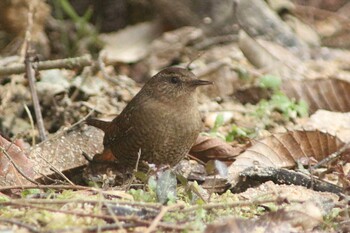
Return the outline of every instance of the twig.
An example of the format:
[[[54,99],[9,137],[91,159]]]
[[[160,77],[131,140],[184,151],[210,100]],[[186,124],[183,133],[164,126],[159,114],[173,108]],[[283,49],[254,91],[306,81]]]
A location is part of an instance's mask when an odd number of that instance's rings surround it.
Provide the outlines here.
[[[133,181],[135,180],[135,173],[138,171],[139,163],[141,155],[141,148],[140,148],[137,155],[138,155],[136,163],[134,170],[132,174],[132,178],[131,178],[129,183],[126,186],[125,190],[129,190]]]
[[[93,65],[93,61],[90,55],[83,55],[85,56],[70,58],[44,61],[40,62],[37,63],[37,70],[39,71],[43,70],[56,69],[71,69],[84,67]],[[16,66],[0,68],[0,76],[4,76],[14,74],[20,74],[25,72],[25,65],[16,65]]]
[[[1,217],[0,218],[0,222],[5,222],[13,224],[23,228],[25,228],[31,232],[38,233],[42,232],[41,231],[34,227],[28,224],[20,222],[14,219],[8,219]]]
[[[189,159],[194,160],[198,163],[202,165],[206,165],[207,164],[198,158],[190,154],[188,154],[186,155]]]
[[[17,200],[14,202],[19,203],[27,203],[45,205],[58,205],[62,204],[63,205],[69,203],[84,204],[88,204],[95,205],[99,204],[99,200],[87,200],[79,199],[69,200],[65,200],[59,199],[61,200],[55,199],[27,199],[23,200]],[[127,206],[138,207],[143,209],[147,209],[147,208],[151,209],[155,211],[160,209],[161,208],[160,204],[154,203],[130,202],[132,201],[127,202],[127,201],[106,200],[105,199],[104,204],[115,205],[123,205]],[[107,193],[106,193],[102,191],[104,195],[111,195]],[[37,186],[33,186],[34,189]]]
[[[72,130],[79,125],[86,121],[86,119],[92,115],[94,113],[95,109],[92,109],[88,114],[78,121],[76,122],[67,129],[66,129],[62,131],[57,133],[51,137],[46,140],[49,141],[50,141],[55,139],[59,137],[65,133],[66,133]],[[43,143],[44,143],[46,142],[42,142],[37,145],[39,145]]]
[[[139,163],[141,155],[141,147],[138,152],[138,155],[136,163],[134,172],[137,172],[138,171]]]
[[[333,161],[337,158],[341,156],[346,150],[350,148],[350,143],[347,143],[341,148],[337,151],[326,157],[310,168],[312,170],[314,170],[324,165],[325,164],[329,163]]]
[[[166,213],[171,209],[174,209],[179,207],[183,205],[181,204],[176,204],[178,205],[168,206],[162,206],[162,207],[159,213],[156,217],[152,222],[150,226],[149,226],[145,232],[146,233],[150,233],[155,230],[157,226]]]
[[[190,212],[195,211],[202,208],[203,209],[209,210],[210,209],[221,209],[246,206],[256,205],[260,205],[268,203],[279,203],[281,202],[281,198],[274,198],[274,199],[246,201],[240,201],[229,203],[212,203],[190,207],[182,210],[182,212]],[[289,200],[287,199],[288,202],[290,203],[291,202],[302,203],[305,201],[295,200]]]
[[[197,60],[206,53],[204,52],[200,52],[198,53],[192,58],[191,59],[187,65],[186,64],[186,69],[189,70],[192,63]]]
[[[53,165],[52,167],[51,165],[50,170],[58,174],[59,175],[71,185],[74,185],[72,186],[76,185],[65,175],[55,167]]]
[[[91,69],[83,69],[83,70],[80,76],[81,77],[81,81],[72,94],[70,98],[73,103],[77,98],[78,97],[81,90],[81,87],[85,85],[88,80],[88,77],[92,76],[91,75]]]
[[[31,113],[27,105],[25,104],[24,103],[24,108],[29,118],[30,123],[32,130],[32,146],[36,145],[35,144],[35,128],[33,118]]]
[[[1,202],[2,207],[3,206],[17,206],[21,208],[26,208],[46,210],[47,211],[60,213],[73,215],[81,217],[85,217],[96,218],[105,220],[109,221],[114,219],[112,216],[100,214],[94,214],[77,212],[66,210],[59,209],[55,208],[44,207],[26,203],[28,202],[7,201]],[[135,216],[117,216],[119,220],[124,221],[131,221],[140,224],[145,225],[149,225],[152,223],[151,222],[144,220],[141,219]],[[164,223],[158,223],[158,227],[176,230],[184,230],[184,226],[172,225],[171,225]]]
[[[116,230],[120,229],[123,230],[123,229],[125,230],[120,232],[126,232],[125,229],[138,227],[139,226],[143,226],[147,224],[135,223],[125,223],[121,225],[116,224],[112,224],[102,225],[87,227],[72,227],[55,230],[48,231],[47,233],[53,233],[72,232],[100,232],[110,230]]]
[[[110,205],[109,205],[105,202],[106,200],[103,194],[103,191],[101,190],[99,190],[99,197],[100,197],[98,201],[99,201],[99,207],[101,211],[102,209],[102,207],[105,206],[108,212],[114,220],[116,227],[117,225],[119,229],[124,230],[125,230],[122,223],[121,223],[116,215],[113,210],[112,210]]]
[[[33,15],[34,7],[33,3],[29,5],[28,18],[28,24],[25,36],[25,39],[23,47],[23,51],[25,51],[25,57],[24,62],[25,64],[26,76],[28,80],[30,90],[34,108],[37,124],[38,129],[41,141],[45,140],[46,138],[42,115],[41,113],[39,100],[36,89],[35,82],[35,73],[32,62],[31,49],[31,35],[33,24]]]
[[[29,54],[29,52],[27,49],[26,59],[25,57],[26,72],[26,76],[28,80],[32,98],[35,114],[39,133],[41,141],[44,141],[46,138],[44,125],[42,116],[41,111],[39,100],[36,89],[35,82],[35,77],[34,79],[35,72],[32,65],[32,59]]]
[[[20,167],[18,167],[14,160],[12,158],[8,153],[6,149],[4,147],[0,146],[0,152],[3,153],[12,164],[15,168],[24,178],[32,183],[36,184],[40,184],[39,183],[29,177],[22,171]],[[11,143],[10,147],[12,145]]]

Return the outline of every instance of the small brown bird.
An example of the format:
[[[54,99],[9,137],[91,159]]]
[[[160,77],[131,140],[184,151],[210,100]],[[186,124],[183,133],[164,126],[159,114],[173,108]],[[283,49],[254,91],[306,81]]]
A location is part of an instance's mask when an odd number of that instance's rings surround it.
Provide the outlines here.
[[[197,98],[196,89],[198,86],[211,84],[213,82],[197,79],[193,73],[183,68],[171,67],[163,70],[158,73],[149,80],[140,91],[128,104],[122,112],[112,122],[107,122],[95,119],[91,119],[87,120],[87,124],[97,127],[105,132],[103,144],[106,151],[110,151],[123,166],[127,169],[134,169],[138,158],[138,154],[140,151],[140,158],[139,162],[145,161],[149,164],[175,166],[188,152],[195,141],[202,127],[201,117],[197,107]]]

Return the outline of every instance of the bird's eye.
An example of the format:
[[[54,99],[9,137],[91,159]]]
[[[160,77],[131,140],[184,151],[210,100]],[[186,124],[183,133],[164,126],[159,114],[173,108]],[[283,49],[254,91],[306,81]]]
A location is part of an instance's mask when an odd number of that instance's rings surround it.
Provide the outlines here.
[[[180,82],[180,79],[177,77],[172,77],[170,81],[172,82],[170,83],[176,84]]]

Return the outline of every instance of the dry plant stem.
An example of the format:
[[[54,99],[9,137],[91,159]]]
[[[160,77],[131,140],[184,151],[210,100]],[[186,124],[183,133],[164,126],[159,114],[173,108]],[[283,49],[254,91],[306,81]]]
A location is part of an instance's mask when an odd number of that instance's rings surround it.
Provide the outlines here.
[[[194,160],[200,164],[203,165],[207,164],[206,163],[199,159],[195,157],[190,154],[187,154],[188,159]]]
[[[110,230],[118,230],[118,229],[122,230],[121,232],[126,232],[125,229],[138,227],[139,226],[144,226],[144,224],[138,224],[132,223],[134,224],[127,223],[126,224],[122,224],[123,228],[122,228],[117,224],[113,224],[103,225],[88,227],[82,228],[84,227],[75,227],[67,228],[56,230],[50,230],[49,233],[54,233],[73,232],[100,232]]]
[[[35,71],[33,67],[31,52],[31,35],[33,24],[33,17],[34,5],[33,1],[29,6],[28,17],[28,25],[26,30],[25,39],[22,49],[22,55],[24,52],[25,56],[25,57],[24,61],[25,65],[26,76],[28,80],[30,90],[32,98],[38,128],[39,134],[41,141],[45,140],[46,138],[45,132],[42,115],[41,113],[39,100],[37,94],[35,83]]]
[[[72,102],[76,101],[76,100],[78,96],[82,86],[87,82],[89,76],[90,78],[91,74],[91,70],[89,66],[88,68],[84,68],[83,71],[80,76],[82,79],[82,80],[79,85],[72,94],[70,98]]]
[[[179,205],[167,206],[162,206],[161,210],[160,212],[152,222],[152,223],[145,232],[146,233],[150,233],[155,230],[156,230],[156,228],[159,223],[163,217],[170,209],[174,209],[179,207],[183,205],[179,204],[181,205],[177,204]]]
[[[58,174],[59,175],[71,185],[75,186],[73,185],[76,185],[66,176],[60,171],[56,168],[52,166],[50,169],[52,171]]]
[[[14,219],[8,219],[0,217],[0,222],[4,222],[16,225],[22,228],[25,228],[29,231],[35,233],[40,233],[41,231],[34,227],[28,224],[20,222]]]
[[[4,147],[0,146],[0,152],[3,153],[12,164],[15,168],[24,178],[30,182],[35,184],[39,184],[39,183],[29,177],[22,171],[20,167],[18,167],[14,160],[11,157],[8,153],[6,149]],[[9,146],[10,147],[12,144]]]
[[[1,192],[14,189],[32,189],[36,188],[41,189],[68,189],[85,190],[91,190],[92,188],[84,186],[79,186],[73,185],[75,186],[69,185],[43,185],[37,184],[39,185],[28,185],[8,186],[0,187],[0,192]]]
[[[72,58],[63,59],[55,60],[50,60],[41,62],[37,62],[37,70],[39,71],[43,70],[56,69],[69,69],[80,68],[93,65],[93,63],[92,59],[90,55],[84,55],[84,56]],[[20,74],[24,73],[26,69],[24,65],[18,65],[16,66],[8,67],[4,67],[0,68],[0,76],[3,76],[15,74]]]
[[[51,137],[46,140],[49,141],[55,139],[59,137],[65,133],[66,133],[72,130],[79,125],[83,123],[86,119],[92,115],[95,110],[96,109],[92,109],[88,114],[78,121],[69,127],[69,128],[57,133]],[[38,144],[40,145],[42,143],[44,143],[45,142],[42,142]]]
[[[34,121],[31,113],[27,105],[25,104],[24,103],[24,108],[27,114],[30,121],[30,123],[32,130],[32,146],[36,145],[35,144],[35,130]]]
[[[119,220],[116,215],[110,207],[105,201],[104,195],[102,190],[98,189],[98,207],[101,212],[102,212],[102,207],[105,206],[108,212],[111,216],[113,219],[115,224],[118,225],[118,229],[120,229],[124,230],[122,223]]]
[[[141,147],[138,152],[138,155],[134,171],[133,170],[132,178],[131,178],[129,183],[128,184],[125,189],[126,191],[129,190],[130,190],[130,188],[132,184],[132,183],[135,179],[135,177],[136,179],[135,174],[138,170],[140,157],[141,155]]]
[[[39,206],[25,203],[26,202],[20,203],[12,201],[6,201],[1,203],[2,206],[17,206],[21,208],[25,208],[38,209],[49,211],[55,213],[60,213],[73,215],[81,217],[85,217],[96,218],[105,220],[109,221],[114,219],[113,217],[108,215],[90,214],[65,210],[63,210],[51,208]],[[130,221],[144,225],[149,225],[152,223],[151,222],[144,220],[141,219],[135,216],[118,216],[119,221]],[[158,223],[158,226],[164,228],[169,228],[175,230],[184,230],[183,226],[165,224],[161,223]]]
[[[26,59],[25,57],[26,75],[28,80],[32,98],[35,114],[37,122],[38,129],[41,141],[44,141],[46,138],[43,120],[41,112],[39,100],[36,89],[34,75],[35,77],[35,72],[33,68],[33,64],[28,50],[27,49]]]
[[[221,209],[246,206],[256,205],[260,205],[268,203],[280,203],[282,199],[276,198],[273,199],[246,201],[240,201],[229,203],[212,203],[190,207],[182,210],[182,212],[190,212],[195,211],[199,209],[204,209],[208,210],[213,209]],[[294,202],[295,203],[302,203],[305,201],[295,200],[288,200],[288,203]],[[173,211],[168,211],[171,212]]]
[[[28,199],[22,200],[18,199],[20,200],[13,200],[10,202],[21,204],[21,203],[28,204],[52,205],[58,205],[62,204],[63,205],[68,203],[83,204],[88,204],[95,205],[99,204],[99,200],[85,200],[81,199],[67,200],[47,199]],[[121,205],[137,207],[142,208],[147,208],[155,210],[158,210],[162,207],[157,204],[148,203],[136,202],[116,201],[110,200],[106,200],[105,199],[104,204],[115,205]]]
[[[311,171],[320,167],[333,161],[342,155],[342,153],[343,153],[350,148],[350,143],[347,143],[340,149],[334,153],[333,153],[322,160],[318,162],[318,163],[311,167]]]

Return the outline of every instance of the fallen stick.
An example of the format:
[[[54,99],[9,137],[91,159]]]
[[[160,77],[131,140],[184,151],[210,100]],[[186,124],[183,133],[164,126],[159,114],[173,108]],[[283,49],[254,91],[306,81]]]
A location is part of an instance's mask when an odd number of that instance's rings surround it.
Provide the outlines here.
[[[92,65],[93,63],[92,59],[90,55],[83,55],[85,56],[70,58],[55,60],[51,60],[39,62],[37,62],[36,67],[37,67],[37,71],[43,70],[56,69],[70,69],[79,68]],[[21,74],[25,72],[25,65],[23,64],[9,67],[1,67],[0,70],[0,76],[3,76],[15,74]]]

